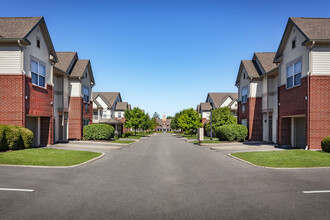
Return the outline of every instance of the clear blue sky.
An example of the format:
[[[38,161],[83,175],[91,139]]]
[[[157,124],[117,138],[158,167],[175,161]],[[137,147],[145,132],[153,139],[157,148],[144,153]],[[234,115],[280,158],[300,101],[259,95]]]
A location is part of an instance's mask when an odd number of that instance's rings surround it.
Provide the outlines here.
[[[95,91],[116,91],[121,92],[123,100],[144,109],[151,114],[156,111],[160,114],[172,115],[183,108],[194,107],[199,103],[205,101],[208,92],[237,92],[234,84],[239,65],[241,59],[252,59],[253,52],[276,51],[285,27],[288,17],[330,17],[330,1],[228,1],[188,0],[153,0],[147,1],[139,0],[125,1],[127,0],[92,1],[88,2],[80,1],[1,1],[0,16],[44,16],[56,50],[61,51],[77,51],[81,59],[91,59],[92,66],[96,82]]]

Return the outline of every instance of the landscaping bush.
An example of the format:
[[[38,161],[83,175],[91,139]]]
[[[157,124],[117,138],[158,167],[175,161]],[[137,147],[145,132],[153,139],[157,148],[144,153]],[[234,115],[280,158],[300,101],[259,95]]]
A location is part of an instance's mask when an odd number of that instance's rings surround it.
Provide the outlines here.
[[[9,150],[8,144],[7,141],[6,134],[9,129],[10,128],[6,125],[0,125],[0,151],[5,151]]]
[[[123,133],[122,137],[125,138],[134,134],[134,132],[127,132]]]
[[[324,138],[321,142],[321,146],[322,150],[326,152],[330,152],[330,136],[328,136]]]
[[[33,138],[33,133],[29,129],[22,127],[18,126],[6,125],[0,125],[0,151],[15,150],[27,148],[30,148],[32,144]]]
[[[84,127],[83,132],[83,136],[85,140],[109,140],[109,139],[114,137],[114,130],[113,126],[105,124],[92,124]]]
[[[20,135],[23,141],[23,146],[21,146],[21,148],[25,148],[26,149],[31,147],[32,145],[33,140],[34,136],[32,131],[26,128],[22,127],[19,128],[20,131]]]
[[[240,141],[244,141],[247,136],[247,128],[244,126],[242,125],[232,124],[230,125],[225,125],[218,127],[215,128],[215,130],[216,136],[220,139],[218,140],[227,141],[233,141],[235,140]]]

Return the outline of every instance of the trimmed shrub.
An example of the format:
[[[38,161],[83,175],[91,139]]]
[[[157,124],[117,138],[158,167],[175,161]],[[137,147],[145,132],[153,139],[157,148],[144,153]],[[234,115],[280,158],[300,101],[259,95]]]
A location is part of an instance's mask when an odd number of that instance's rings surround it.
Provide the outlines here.
[[[92,124],[84,127],[83,132],[83,136],[85,140],[109,140],[109,139],[114,137],[114,130],[113,126],[105,124]]]
[[[233,124],[231,125],[225,125],[218,127],[216,127],[215,132],[217,137],[222,141],[233,141],[235,140],[240,141],[244,141],[247,136],[247,129],[246,127],[242,125]]]
[[[8,131],[9,130],[9,126],[7,125],[0,125],[0,151],[5,151],[9,150],[9,149],[7,141],[6,134]]]
[[[33,138],[33,132],[26,128],[18,126],[6,125],[0,125],[0,151],[15,150],[27,148],[30,148],[32,144]]]
[[[21,146],[22,150],[24,148],[26,149],[31,147],[32,145],[33,140],[34,136],[32,131],[26,128],[22,127],[19,128],[21,137],[23,141],[23,146]]]
[[[323,140],[322,138],[321,145],[322,150],[326,152],[330,152],[330,136],[325,137]]]

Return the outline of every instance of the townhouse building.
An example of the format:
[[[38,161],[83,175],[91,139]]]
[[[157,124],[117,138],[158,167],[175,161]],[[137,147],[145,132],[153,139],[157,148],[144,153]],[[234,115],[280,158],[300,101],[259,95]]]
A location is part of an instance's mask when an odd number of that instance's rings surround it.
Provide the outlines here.
[[[92,123],[93,112],[92,109],[93,105],[91,99],[92,89],[95,84],[93,73],[91,66],[90,60],[82,60],[78,58],[77,52],[57,52],[58,60],[59,61],[54,67],[54,82],[55,80],[54,101],[54,118],[55,142],[67,141],[69,139],[81,139],[83,134],[83,128],[84,126]]]
[[[321,140],[326,136],[330,135],[330,38],[330,18],[299,18],[289,18],[283,35],[273,62],[279,64],[278,91],[278,143],[282,145],[289,145],[295,147],[306,147],[309,149],[321,149]]]
[[[119,92],[93,92],[92,96],[93,98],[93,123],[103,123],[112,125],[114,127],[117,134],[121,136],[124,131],[128,131],[131,129],[124,129],[125,117],[125,112],[127,109],[131,109],[131,105],[126,102],[122,102],[121,96]]]
[[[33,146],[41,146],[48,145],[53,143],[53,116],[54,108],[53,97],[54,91],[53,70],[53,66],[57,61],[57,56],[50,36],[45,21],[43,17],[0,17],[0,99],[1,103],[0,108],[0,124],[6,124],[22,126],[30,129],[34,134]]]
[[[203,125],[207,123],[210,119],[211,111],[212,108],[210,103],[206,102],[207,103],[199,103],[201,104],[197,105],[197,109],[196,109],[199,114],[201,115],[202,119],[202,123]]]
[[[162,132],[170,132],[174,130],[171,127],[171,123],[172,119],[167,119],[165,114],[164,114],[162,119],[156,119],[157,125],[155,129],[155,131]]]
[[[237,98],[237,93],[208,93],[207,97],[205,102],[199,104],[196,109],[202,117],[202,123],[205,124],[209,122],[211,114],[211,110],[220,108],[221,107],[229,107],[236,117],[238,105]]]
[[[275,52],[263,52],[261,53],[254,53],[252,60],[242,60],[239,69],[235,85],[238,87],[238,92],[239,96],[238,101],[238,123],[245,125],[248,129],[248,139],[256,141],[265,141],[276,142],[277,129],[277,85],[278,67],[272,62],[275,56]]]

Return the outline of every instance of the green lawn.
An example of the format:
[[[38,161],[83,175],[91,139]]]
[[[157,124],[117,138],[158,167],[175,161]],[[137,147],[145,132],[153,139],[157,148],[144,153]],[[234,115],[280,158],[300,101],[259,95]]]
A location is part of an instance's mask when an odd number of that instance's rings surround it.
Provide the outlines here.
[[[211,144],[215,143],[213,144],[217,143],[221,143],[221,140],[220,142],[217,138],[213,140],[203,140],[202,143],[206,144],[207,143],[211,143]],[[190,143],[199,144],[199,141],[193,141]]]
[[[256,152],[233,153],[232,155],[239,158],[260,166],[270,167],[287,168],[292,168],[315,167],[330,167],[330,154],[322,151],[317,151],[295,150],[285,150],[283,151]]]
[[[130,144],[136,142],[133,140],[114,140],[116,141],[111,141],[111,143],[115,143],[126,144]]]
[[[138,134],[136,135],[132,135],[124,138],[131,139],[140,139],[141,137],[145,137],[145,135],[142,135]]]
[[[47,148],[36,148],[32,149],[27,149],[23,150],[11,151],[0,153],[0,164],[23,165],[28,165],[49,166],[69,166],[79,164],[99,156],[101,155],[101,153],[95,152],[83,151],[67,150]]]
[[[197,139],[197,135],[179,135],[182,137],[189,139]],[[204,136],[205,141],[206,140],[210,139],[210,137]],[[212,139],[218,139],[216,138],[212,137],[214,138]]]

